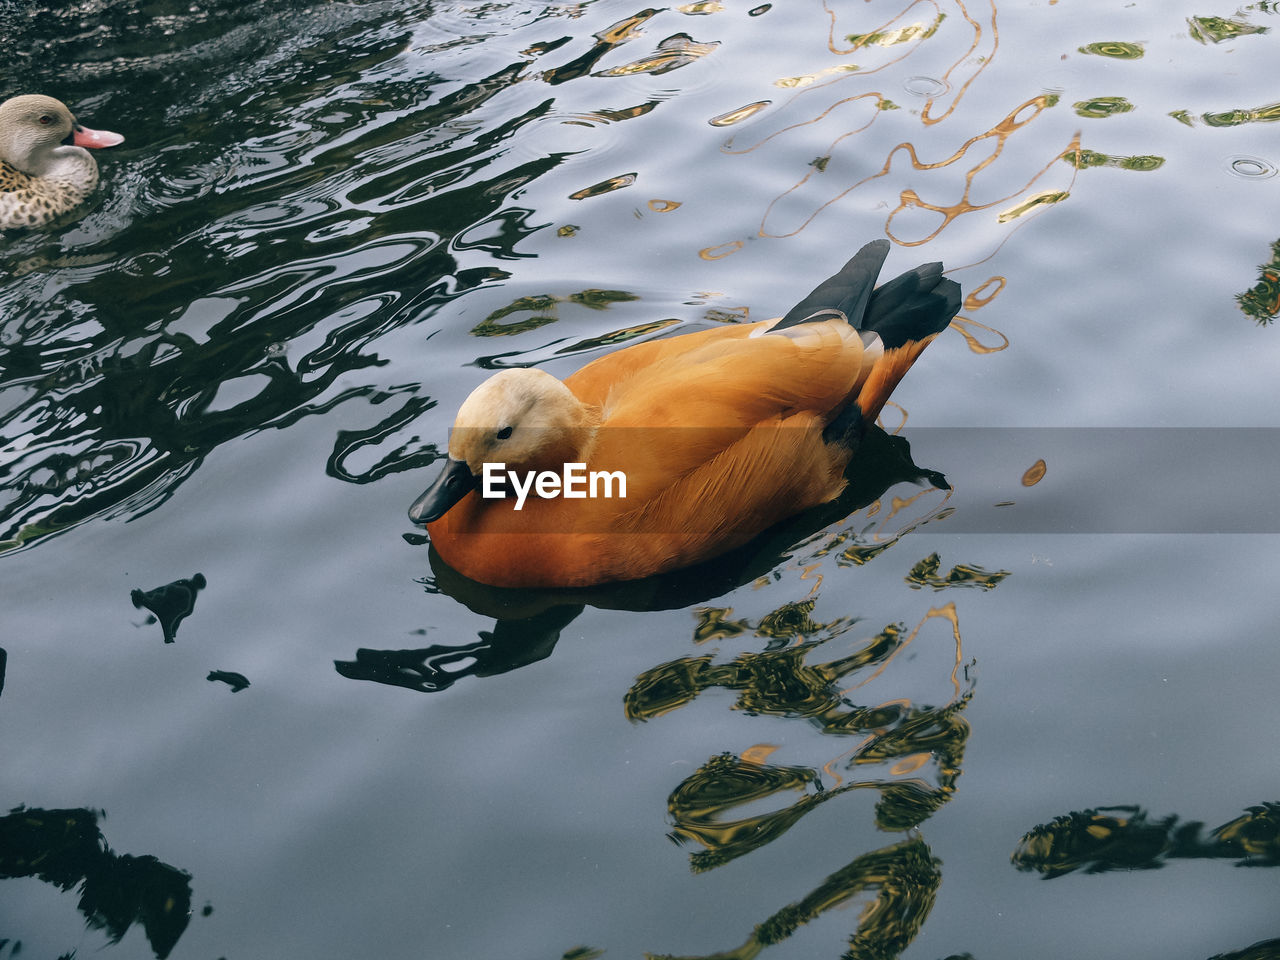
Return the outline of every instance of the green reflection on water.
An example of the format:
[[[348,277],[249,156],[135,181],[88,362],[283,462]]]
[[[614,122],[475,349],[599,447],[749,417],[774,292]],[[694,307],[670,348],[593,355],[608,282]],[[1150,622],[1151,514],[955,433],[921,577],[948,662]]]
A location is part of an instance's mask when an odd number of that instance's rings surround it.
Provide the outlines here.
[[[1204,113],[1201,118],[1205,124],[1215,127],[1231,127],[1256,122],[1274,122],[1280,120],[1280,101],[1251,109],[1239,108],[1219,113]]]
[[[1078,870],[1093,874],[1120,869],[1155,869],[1171,859],[1232,859],[1241,865],[1280,866],[1280,803],[1270,802],[1248,808],[1245,814],[1204,834],[1204,823],[1180,820],[1175,814],[1155,821],[1140,806],[1118,806],[1076,811],[1030,830],[1019,843],[1011,859],[1019,870],[1039,872],[1051,878]]]
[[[1078,48],[1079,52],[1090,55],[1098,55],[1116,59],[1141,59],[1144,54],[1144,47],[1142,43],[1114,41],[1092,43]]]
[[[697,612],[694,642],[743,638],[752,633],[767,641],[764,651],[742,651],[729,663],[716,663],[712,654],[682,658],[644,671],[624,698],[630,720],[651,720],[681,708],[709,687],[729,688],[739,694],[735,707],[749,714],[802,719],[829,735],[858,738],[858,746],[821,766],[773,764],[765,760],[775,748],[765,745],[738,755],[727,752],[714,756],[674,787],[668,799],[672,841],[702,847],[689,856],[692,871],[710,871],[777,841],[811,810],[853,791],[878,792],[875,822],[880,830],[911,833],[953,796],[971,727],[962,715],[973,695],[973,680],[966,669],[961,680],[959,634],[953,606],[931,610],[921,625],[937,617],[952,624],[956,645],[952,700],[939,707],[897,699],[877,706],[858,706],[851,700],[859,671],[877,677],[917,634],[893,623],[847,655],[818,664],[809,660],[855,623],[845,616],[826,622],[815,619],[816,597],[781,604],[755,621],[731,618],[731,608],[704,608]],[[874,894],[849,939],[848,957],[895,957],[912,942],[929,912],[942,874],[923,837],[910,835],[902,841],[861,855],[829,877],[805,898],[782,909],[755,927],[746,943],[715,958],[747,958],[791,936],[801,926],[856,895]],[[836,768],[848,772],[878,770],[879,776],[844,778]],[[929,779],[918,774],[926,764],[934,771]]]
[[[940,863],[920,838],[914,836],[891,846],[862,855],[828,877],[803,899],[784,907],[755,927],[748,939],[738,947],[700,960],[752,960],[766,947],[780,943],[825,912],[845,904],[860,894],[873,893],[875,898],[862,909],[858,930],[850,937],[844,957],[854,960],[886,960],[897,956],[911,944],[932,909],[941,880]],[[665,955],[646,954],[647,960],[696,960]]]
[[[1258,283],[1248,291],[1236,295],[1236,301],[1242,311],[1263,326],[1271,324],[1280,313],[1280,239],[1271,244],[1271,258],[1269,262],[1259,267],[1260,274]]]
[[[520,297],[492,312],[479,324],[472,328],[471,333],[477,336],[504,336],[522,333],[556,321],[559,304],[572,303],[594,310],[603,310],[615,303],[635,301],[639,299],[638,295],[625,291],[594,289],[589,288],[565,297],[548,294]],[[506,317],[520,313],[530,313],[535,315],[519,320],[501,323]]]
[[[946,576],[940,575],[940,556],[935,552],[917,563],[906,577],[907,583],[917,590],[925,586],[938,590],[955,587],[977,587],[985,591],[993,589],[1003,580],[1011,575],[1009,571],[1000,571],[990,572],[977,565],[967,564],[955,564]]]
[[[1210,43],[1218,43],[1249,35],[1264,34],[1270,31],[1268,27],[1251,24],[1242,18],[1202,17],[1192,17],[1187,20],[1191,38],[1203,44]]]
[[[1165,164],[1165,158],[1151,155],[1141,156],[1120,156],[1110,155],[1087,149],[1065,152],[1063,159],[1074,166],[1081,168],[1090,167],[1108,167],[1141,172],[1157,170]]]
[[[1194,126],[1197,120],[1211,127],[1233,127],[1256,122],[1274,122],[1280,119],[1280,101],[1255,108],[1240,108],[1219,112],[1207,112],[1196,116],[1186,109],[1172,111],[1167,115],[1187,126]]]
[[[1086,118],[1104,118],[1133,111],[1134,107],[1126,98],[1118,96],[1105,96],[1077,102],[1073,105],[1077,114]]]

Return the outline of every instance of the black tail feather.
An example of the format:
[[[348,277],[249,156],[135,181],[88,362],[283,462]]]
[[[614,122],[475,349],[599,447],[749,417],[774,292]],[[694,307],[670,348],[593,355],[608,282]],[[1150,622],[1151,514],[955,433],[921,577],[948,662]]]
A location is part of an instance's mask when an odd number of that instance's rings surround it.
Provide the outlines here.
[[[825,280],[786,314],[771,330],[778,331],[809,321],[829,319],[832,311],[839,311],[855,328],[873,331],[879,335],[886,349],[897,347],[909,341],[919,341],[946,328],[961,306],[961,290],[956,282],[942,277],[942,263],[923,264],[876,288],[876,280],[890,249],[889,241],[882,239],[865,244],[837,273]]]
[[[776,331],[799,324],[821,311],[839,310],[853,326],[860,328],[863,315],[871,300],[876,280],[890,249],[889,241],[881,239],[866,244],[835,274],[821,283],[807,296],[794,307],[772,329]]]
[[[823,430],[823,441],[855,448],[891,392],[932,336],[945,330],[962,305],[961,285],[942,276],[943,264],[935,262],[919,265],[877,288],[875,282],[891,247],[883,238],[866,244],[835,274],[822,282],[769,330],[773,333],[811,321],[826,321],[838,312],[856,329],[876,333],[884,350],[861,389],[841,408]]]
[[[867,307],[863,328],[878,333],[886,350],[898,347],[909,341],[919,341],[946,328],[963,303],[959,283],[942,277],[942,263],[929,263],[906,272],[875,290]]]

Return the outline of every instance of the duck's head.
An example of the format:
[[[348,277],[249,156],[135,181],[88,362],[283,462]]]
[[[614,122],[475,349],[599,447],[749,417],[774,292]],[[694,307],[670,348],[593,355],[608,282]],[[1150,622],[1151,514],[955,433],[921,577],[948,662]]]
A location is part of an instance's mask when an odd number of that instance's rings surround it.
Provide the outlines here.
[[[21,171],[35,177],[45,176],[58,155],[56,151],[61,147],[80,147],[99,148],[113,146],[123,142],[124,137],[114,132],[92,130],[79,124],[67,106],[55,98],[42,95],[21,95],[0,103],[0,158]]]
[[[415,523],[429,523],[438,519],[469,491],[479,486],[486,463],[505,464],[505,469],[520,471],[559,469],[565,463],[584,460],[597,420],[561,381],[540,370],[519,368],[498,372],[475,389],[461,405],[451,432],[446,467],[436,482],[413,503],[408,514]]]

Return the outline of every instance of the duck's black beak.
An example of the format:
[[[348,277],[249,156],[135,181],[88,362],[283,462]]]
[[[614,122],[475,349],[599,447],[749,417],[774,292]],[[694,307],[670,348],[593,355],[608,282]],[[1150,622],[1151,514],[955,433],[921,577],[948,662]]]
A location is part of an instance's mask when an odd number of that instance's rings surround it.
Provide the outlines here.
[[[415,500],[409,509],[409,517],[414,523],[427,524],[439,519],[471,490],[479,488],[480,483],[465,462],[447,458],[445,468],[433,484]]]

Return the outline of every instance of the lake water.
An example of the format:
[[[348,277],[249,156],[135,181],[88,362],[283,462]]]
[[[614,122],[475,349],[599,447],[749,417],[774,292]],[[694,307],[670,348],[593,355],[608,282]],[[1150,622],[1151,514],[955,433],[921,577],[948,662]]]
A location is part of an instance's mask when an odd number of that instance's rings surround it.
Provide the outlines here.
[[[99,155],[103,184],[80,216],[0,242],[0,957],[752,958],[1272,958],[1280,956],[1280,726],[1276,511],[1280,135],[1275,74],[1280,17],[1273,5],[1102,0],[697,3],[648,9],[615,1],[534,3],[74,0],[57,6],[0,0],[0,96],[44,91],[127,142]],[[893,239],[887,273],[942,259],[969,299],[896,393],[839,509],[720,564],[655,583],[575,595],[502,595],[457,581],[405,513],[434,474],[458,403],[495,368],[534,364],[560,375],[623,343],[782,313],[867,240]]]

